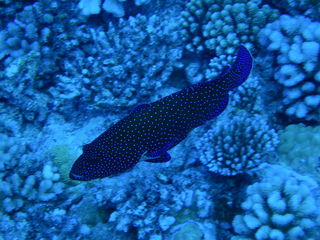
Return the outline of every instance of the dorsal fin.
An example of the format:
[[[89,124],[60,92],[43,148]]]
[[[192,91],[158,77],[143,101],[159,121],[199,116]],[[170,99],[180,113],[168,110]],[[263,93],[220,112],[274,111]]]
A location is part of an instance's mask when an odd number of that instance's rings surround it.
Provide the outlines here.
[[[150,107],[150,104],[143,104],[139,105],[133,108],[130,112],[130,114],[136,113],[144,109],[146,109]]]

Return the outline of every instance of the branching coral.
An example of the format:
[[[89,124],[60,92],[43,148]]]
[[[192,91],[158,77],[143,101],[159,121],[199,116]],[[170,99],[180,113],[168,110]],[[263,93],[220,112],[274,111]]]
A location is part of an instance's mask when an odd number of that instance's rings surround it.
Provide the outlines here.
[[[53,168],[49,163],[43,166],[42,170],[35,170],[32,172],[21,172],[30,165],[26,166],[22,166],[22,164],[26,164],[30,157],[31,156],[25,154],[27,150],[26,145],[20,143],[16,143],[14,139],[3,134],[0,135],[1,143],[0,149],[3,159],[0,170],[1,182],[1,197],[4,211],[10,213],[18,210],[25,206],[28,201],[48,201],[54,199],[63,192],[64,184],[59,182],[60,175],[56,173],[57,169]],[[10,174],[5,174],[6,171],[10,171]],[[12,172],[12,169],[17,169],[17,171]],[[21,145],[19,149],[17,145]]]
[[[131,106],[138,102],[150,100],[150,93],[159,90],[169,78],[174,70],[183,66],[180,60],[182,56],[183,42],[179,28],[178,13],[169,10],[159,15],[155,15],[147,17],[140,15],[125,20],[121,19],[118,23],[111,23],[107,26],[96,27],[81,25],[84,19],[75,16],[78,12],[74,8],[74,2],[49,2],[42,0],[24,8],[0,33],[0,64],[4,67],[4,71],[0,73],[0,96],[13,108],[17,108],[27,121],[44,122],[50,110],[69,114],[74,113],[75,108],[90,110],[106,110],[106,107]],[[64,8],[63,12],[59,14],[59,8]]]
[[[209,130],[198,143],[197,145],[200,155],[200,161],[209,168],[210,171],[224,175],[236,175],[250,170],[256,167],[264,161],[268,153],[272,153],[278,145],[278,137],[274,129],[270,128],[266,120],[262,117],[258,115],[240,115],[232,118],[227,124],[227,126],[223,120],[214,128]]]
[[[274,6],[276,6],[282,13],[286,13],[295,16],[300,14],[305,16],[310,17],[315,20],[319,20],[320,16],[319,14],[319,10],[320,4],[318,0],[301,0],[297,1],[293,0],[283,0],[279,1],[275,0],[268,0],[265,2],[268,2]]]
[[[317,206],[319,199],[313,194],[313,190],[318,187],[315,181],[308,177],[302,176],[292,171],[279,166],[272,166],[260,182],[255,183],[247,188],[247,199],[242,203],[243,215],[238,215],[234,218],[233,223],[234,230],[238,235],[232,237],[232,240],[254,239],[257,240],[274,239],[281,240],[289,239],[296,240],[308,239],[313,240],[319,239],[319,228],[320,224],[319,217],[319,210]]]
[[[0,75],[0,96],[10,107],[18,109],[23,117],[28,121],[32,121],[43,122],[48,114],[49,104],[49,95],[45,90],[55,82],[55,77],[50,73],[56,73],[58,66],[57,67],[56,57],[61,51],[58,45],[62,43],[58,40],[66,26],[62,23],[67,19],[66,15],[60,15],[60,17],[53,19],[58,12],[60,7],[67,3],[61,3],[44,0],[41,0],[31,5],[25,6],[22,10],[15,14],[13,18],[0,33],[0,65],[4,68]],[[54,41],[53,37],[58,37]]]
[[[173,91],[183,85],[184,69],[189,83],[195,83],[215,77],[222,67],[231,63],[239,44],[255,48],[258,31],[268,23],[278,18],[278,12],[267,5],[268,1],[223,0],[189,0],[185,6],[184,0],[162,1],[139,0],[131,1],[126,0],[22,1],[3,0],[0,5],[0,100],[0,157],[0,239],[103,239],[106,235],[110,240],[129,239],[215,239],[215,223],[230,220],[230,212],[226,206],[233,203],[235,185],[227,181],[222,184],[212,183],[212,177],[205,169],[224,175],[234,175],[248,171],[263,162],[268,154],[275,151],[278,141],[277,135],[264,118],[258,115],[233,117],[225,127],[221,122],[207,133],[197,146],[198,151],[189,149],[195,146],[189,143],[171,150],[172,160],[164,164],[141,163],[131,172],[116,177],[85,183],[71,182],[68,178],[70,166],[80,150],[80,145],[89,142],[111,122],[118,119],[119,115],[107,115],[108,121],[92,119],[85,124],[87,129],[76,131],[72,120],[79,121],[73,114],[91,118],[85,111],[97,113],[114,111],[154,100],[169,89]],[[319,238],[312,229],[318,227],[314,181],[278,167],[276,171],[269,171],[261,182],[256,183],[248,188],[248,198],[242,205],[245,212],[234,219],[235,239],[252,239],[298,237]],[[303,119],[308,115],[317,120],[319,103],[318,83],[320,78],[318,59],[320,34],[319,24],[302,17],[286,17],[261,31],[260,40],[277,57],[277,64],[281,65],[274,76],[284,88],[285,102],[287,113]],[[294,165],[318,160],[316,150],[307,155],[306,138],[316,145],[318,128],[296,127],[287,127],[281,134],[280,158]],[[257,77],[251,77],[232,97],[231,104],[237,112],[244,110],[253,114],[258,112],[259,97],[257,93],[261,86]],[[291,110],[297,99],[307,106],[307,112]],[[119,17],[125,15],[123,7],[131,5],[134,9],[127,9],[126,18],[114,18],[109,14],[98,14],[102,9]],[[306,11],[307,1],[300,1],[302,8]],[[198,163],[199,154],[204,167]],[[316,167],[313,162],[305,168]],[[34,129],[41,124],[41,132]],[[284,202],[287,209],[281,212]],[[155,170],[163,167],[160,174]],[[158,8],[169,5],[173,8]],[[309,171],[301,167],[301,172]]]
[[[263,111],[263,103],[262,99],[263,99],[262,93],[263,93],[261,84],[261,80],[259,77],[251,75],[243,84],[236,89],[234,89],[232,93],[230,95],[230,105],[236,108],[246,110],[247,112],[254,113],[262,113]]]
[[[320,23],[311,21],[311,20],[302,16],[292,17],[283,14],[279,20],[269,25],[259,33],[259,38],[260,44],[276,54],[276,63],[279,65],[276,70],[274,76],[275,80],[283,87],[283,101],[285,113],[292,119],[303,120],[313,120],[320,121],[319,114],[320,98],[320,94],[318,86],[320,81],[320,68],[318,62],[320,47]]]
[[[233,54],[240,43],[245,44],[255,42],[259,29],[269,22],[274,21],[278,16],[277,10],[273,10],[267,5],[260,6],[261,1],[251,1],[249,2],[241,0],[226,1],[214,0],[191,0],[186,5],[186,10],[182,12],[183,24],[187,33],[190,42],[187,46],[187,49],[191,51],[202,51],[207,49],[216,51],[217,56],[224,54]]]
[[[75,237],[81,235],[79,221],[73,217],[66,216],[65,206],[60,205],[60,209],[56,206],[63,198],[66,205],[71,200],[61,196],[65,194],[64,184],[60,180],[60,176],[57,172],[57,168],[49,162],[45,164],[37,159],[35,151],[31,151],[32,147],[17,138],[1,134],[0,137],[0,153],[1,157],[0,172],[0,198],[1,204],[0,227],[0,234],[6,239],[30,239],[51,238],[55,239],[54,235],[67,234],[67,232]],[[41,231],[42,228],[49,228],[45,231]]]
[[[229,55],[234,55],[239,45],[243,43],[247,48],[252,49],[257,40],[257,36],[260,29],[268,23],[277,19],[279,15],[277,10],[273,10],[267,5],[262,5],[260,1],[254,1],[232,0],[227,1],[213,0],[191,0],[186,5],[186,10],[182,12],[183,19],[182,23],[184,27],[187,44],[186,47],[189,51],[196,52],[202,52],[205,50],[213,52],[209,55],[213,56],[206,74],[206,78],[210,78],[215,77],[226,63],[230,64],[232,59]]]
[[[192,220],[201,222],[211,217],[213,209],[213,204],[210,193],[209,185],[201,183],[203,175],[195,170],[185,170],[182,174],[175,174],[172,170],[165,173],[155,175],[151,173],[144,177],[138,177],[137,175],[127,176],[121,181],[115,179],[108,182],[105,186],[101,185],[98,190],[92,189],[97,204],[101,210],[105,209],[109,213],[107,217],[108,225],[120,233],[132,234],[129,237],[140,239],[149,239],[156,236],[162,240],[176,226]],[[119,190],[113,186],[126,184]],[[197,183],[193,180],[197,178]],[[109,183],[112,187],[107,187]],[[75,205],[74,210],[78,209]]]
[[[86,29],[82,32],[78,32],[79,36],[89,40],[82,45],[84,52],[88,57],[81,64],[68,59],[65,60],[65,65],[69,71],[78,76],[83,75],[82,83],[79,87],[82,92],[83,103],[94,102],[93,108],[101,108],[111,106],[131,106],[144,99],[150,97],[150,91],[154,92],[162,87],[162,86],[169,78],[175,68],[179,68],[183,65],[179,61],[182,56],[182,42],[180,34],[178,30],[178,21],[174,21],[174,16],[169,17],[170,15],[160,17],[154,15],[150,17],[139,15],[125,20],[120,19],[118,26],[110,22],[108,30],[98,29],[91,29],[88,34]],[[58,98],[65,92],[61,86],[54,86],[49,90],[53,95]],[[63,85],[71,88],[75,85],[71,82]]]
[[[150,182],[142,188],[141,184],[135,191],[127,201],[122,203],[118,206],[118,210],[112,213],[109,220],[111,222],[115,222],[117,231],[123,231],[127,232],[129,227],[135,226],[134,227],[138,228],[139,239],[143,239],[147,234],[155,233],[157,229],[164,232],[174,225],[177,221],[176,217],[180,211],[184,211],[184,208],[192,207],[194,204],[198,211],[199,217],[207,217],[211,210],[212,206],[205,191],[199,189],[194,191],[192,190],[182,190],[177,189],[177,186],[173,186],[153,183]],[[154,227],[158,225],[158,229]],[[188,210],[184,213],[187,214]]]

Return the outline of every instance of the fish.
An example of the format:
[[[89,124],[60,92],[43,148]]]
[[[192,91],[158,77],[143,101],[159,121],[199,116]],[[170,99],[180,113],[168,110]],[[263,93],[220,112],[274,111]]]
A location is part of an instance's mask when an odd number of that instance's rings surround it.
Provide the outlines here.
[[[168,151],[184,140],[193,129],[202,125],[206,122],[215,118],[223,112],[227,106],[229,97],[229,92],[233,89],[241,85],[248,77],[251,71],[253,63],[253,58],[250,53],[244,46],[240,45],[238,51],[235,61],[231,66],[224,67],[218,77],[212,80],[202,82],[192,85],[152,103],[139,105],[133,109],[122,119],[113,125],[90,143],[83,146],[82,153],[72,166],[69,176],[72,180],[86,181],[108,177],[112,177],[130,170],[141,160],[153,163],[161,163],[168,162],[171,158]]]

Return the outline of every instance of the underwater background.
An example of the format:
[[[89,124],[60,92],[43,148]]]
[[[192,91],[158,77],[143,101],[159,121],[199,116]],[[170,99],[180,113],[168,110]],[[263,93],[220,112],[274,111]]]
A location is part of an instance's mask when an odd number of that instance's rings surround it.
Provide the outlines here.
[[[48,239],[171,240],[320,240],[320,3],[316,0],[226,0],[28,0],[22,1],[0,0],[0,240]],[[69,173],[72,165],[82,152],[82,146],[89,143],[137,106],[155,101],[191,85],[216,78],[225,67],[233,63],[240,44],[249,49],[255,61],[249,79],[231,92],[228,108],[218,117],[193,130],[185,140],[169,151],[172,159],[165,163],[151,163],[142,160],[131,170],[113,177],[84,182],[70,180]]]

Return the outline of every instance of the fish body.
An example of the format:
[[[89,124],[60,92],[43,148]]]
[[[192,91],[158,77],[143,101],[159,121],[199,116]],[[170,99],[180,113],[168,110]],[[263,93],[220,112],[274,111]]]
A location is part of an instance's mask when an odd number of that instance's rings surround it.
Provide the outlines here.
[[[240,45],[236,60],[231,67],[224,68],[220,76],[213,80],[192,85],[188,87],[152,103],[140,105],[132,110],[127,116],[112,126],[89,144],[84,146],[82,155],[78,158],[72,167],[69,178],[83,181],[115,175],[126,171],[132,168],[142,159],[151,162],[164,162],[169,161],[171,156],[166,152],[175,146],[187,137],[188,133],[193,129],[216,117],[223,112],[227,105],[229,96],[228,92],[234,88],[242,84],[247,78],[251,70],[253,60],[248,50]]]

